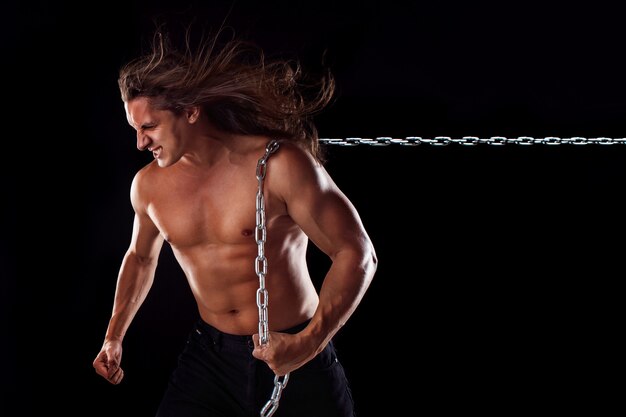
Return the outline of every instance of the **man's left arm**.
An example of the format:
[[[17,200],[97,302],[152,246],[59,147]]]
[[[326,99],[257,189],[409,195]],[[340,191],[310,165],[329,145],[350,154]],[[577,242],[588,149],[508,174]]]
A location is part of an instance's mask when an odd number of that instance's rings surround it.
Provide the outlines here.
[[[325,169],[308,155],[297,149],[283,147],[277,152],[272,181],[281,183],[275,188],[280,189],[290,217],[297,223],[315,245],[331,259],[332,263],[320,288],[318,307],[308,326],[294,337],[270,335],[270,345],[274,341],[288,345],[269,350],[267,354],[275,353],[269,359],[258,348],[254,355],[266,361],[277,375],[282,375],[303,365],[324,349],[326,345],[351,316],[361,301],[376,271],[377,261],[375,250],[355,207],[337,186]]]

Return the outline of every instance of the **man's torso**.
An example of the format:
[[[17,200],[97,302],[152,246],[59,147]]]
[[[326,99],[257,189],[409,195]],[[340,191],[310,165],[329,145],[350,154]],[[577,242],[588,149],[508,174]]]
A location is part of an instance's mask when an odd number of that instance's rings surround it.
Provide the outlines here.
[[[203,170],[193,169],[180,163],[167,168],[160,168],[153,163],[148,169],[146,180],[150,182],[148,201],[148,214],[172,249],[187,278],[198,305],[200,314],[204,320],[225,332],[236,334],[252,334],[258,330],[258,309],[255,295],[260,282],[255,270],[258,247],[255,234],[256,224],[256,196],[258,188],[256,165],[262,153],[234,158],[223,158]],[[293,326],[311,317],[317,304],[317,296],[306,267],[307,238],[289,216],[284,202],[266,186],[265,201],[267,236],[265,246],[268,268],[265,284],[269,294],[268,298],[270,330],[279,330]],[[268,162],[268,178],[272,165],[271,156]]]

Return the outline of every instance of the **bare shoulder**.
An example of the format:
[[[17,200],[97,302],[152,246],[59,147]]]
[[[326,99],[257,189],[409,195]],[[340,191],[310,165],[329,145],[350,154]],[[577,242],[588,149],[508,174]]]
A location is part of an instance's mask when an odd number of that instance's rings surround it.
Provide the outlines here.
[[[322,164],[318,161],[308,152],[295,144],[283,141],[274,155],[270,159],[268,163],[268,179],[274,188],[286,194],[299,194],[308,189],[315,189],[319,190],[324,189],[328,190],[335,187],[332,180]]]
[[[308,174],[312,174],[319,169],[323,169],[323,166],[308,152],[297,145],[283,140],[280,144],[278,149],[273,157],[274,161],[275,169],[283,174],[287,174],[299,176]]]
[[[155,161],[152,161],[137,172],[134,177],[131,186],[131,201],[136,209],[146,204],[153,184],[155,183],[154,179],[157,174],[157,167]]]

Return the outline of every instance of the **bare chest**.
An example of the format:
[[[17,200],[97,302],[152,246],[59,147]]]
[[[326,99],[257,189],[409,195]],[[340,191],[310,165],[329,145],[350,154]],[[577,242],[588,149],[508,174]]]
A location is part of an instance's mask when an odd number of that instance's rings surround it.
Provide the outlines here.
[[[206,244],[228,244],[249,243],[253,239],[256,226],[256,198],[258,183],[253,172],[246,175],[236,172],[202,179],[174,178],[164,182],[163,186],[155,193],[148,210],[149,214],[167,241],[178,247],[183,247]],[[266,209],[269,214],[277,204],[274,199],[266,197]]]

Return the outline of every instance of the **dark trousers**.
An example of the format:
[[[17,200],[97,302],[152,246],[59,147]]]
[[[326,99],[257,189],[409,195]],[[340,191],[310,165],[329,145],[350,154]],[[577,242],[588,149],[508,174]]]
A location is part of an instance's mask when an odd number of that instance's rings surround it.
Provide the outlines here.
[[[260,415],[260,411],[270,398],[274,387],[274,374],[266,364],[252,356],[253,344],[252,337],[226,334],[200,320],[189,335],[186,346],[179,357],[177,367],[173,373],[157,413],[157,417],[252,417]],[[342,366],[331,341],[323,351],[312,360],[291,373],[287,384],[282,391],[278,408],[272,417],[354,417],[353,402],[349,386]],[[283,331],[287,333],[296,333],[307,325],[303,324]]]

